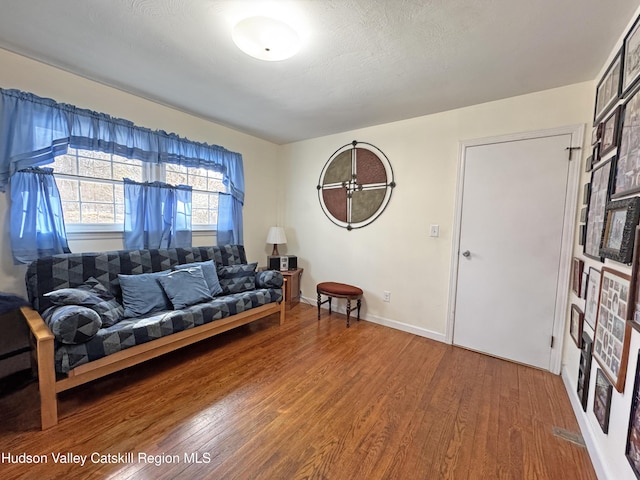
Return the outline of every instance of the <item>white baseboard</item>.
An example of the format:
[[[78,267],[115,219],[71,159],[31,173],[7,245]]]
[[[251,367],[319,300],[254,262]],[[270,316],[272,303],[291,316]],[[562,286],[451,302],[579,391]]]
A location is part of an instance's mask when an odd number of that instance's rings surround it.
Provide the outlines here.
[[[603,458],[597,445],[594,439],[594,433],[591,424],[587,421],[586,417],[574,388],[570,383],[564,367],[563,366],[561,376],[577,420],[596,474],[599,480],[605,480],[614,478],[608,472],[605,464],[602,459]]]
[[[361,312],[361,320],[365,320],[374,323],[417,335],[447,344],[446,335],[426,329],[394,320],[387,319],[376,315],[364,313]],[[318,304],[316,298],[311,299],[307,297],[301,297],[302,301],[314,307]],[[344,314],[346,313],[346,305],[338,305],[336,309],[334,304],[333,311]],[[322,305],[322,309],[328,309],[328,304]]]

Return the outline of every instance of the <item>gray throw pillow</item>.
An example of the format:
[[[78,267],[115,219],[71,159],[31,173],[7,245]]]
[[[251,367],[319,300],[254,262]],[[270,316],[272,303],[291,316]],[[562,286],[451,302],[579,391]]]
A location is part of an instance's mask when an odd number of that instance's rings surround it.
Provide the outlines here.
[[[170,271],[165,271],[153,273],[128,275],[120,274],[118,276],[122,292],[124,308],[124,316],[127,318],[133,318],[158,311],[171,310],[172,307],[170,302],[158,280],[159,278],[167,275]]]
[[[44,294],[54,305],[75,305],[87,307],[95,311],[100,317],[103,327],[112,326],[124,318],[124,308],[107,289],[95,277],[90,277],[85,283],[75,288],[66,288],[60,289]]]
[[[233,294],[255,289],[255,281],[257,262],[254,263],[220,267],[218,269],[218,276],[223,294]]]
[[[42,318],[49,327],[56,339],[60,342],[66,344],[76,344],[83,343],[91,339],[98,331],[102,325],[101,318],[97,312],[87,307],[75,305],[52,306],[43,313]]]
[[[213,300],[203,274],[200,266],[190,268],[177,270],[159,278],[158,280],[172,303],[175,310],[179,310],[192,305]]]
[[[219,282],[215,264],[212,260],[202,262],[197,262],[186,264],[180,265],[176,265],[174,268],[177,270],[188,268],[196,267],[197,266],[201,267],[204,278],[209,288],[211,295],[215,296],[221,293],[222,289]]]

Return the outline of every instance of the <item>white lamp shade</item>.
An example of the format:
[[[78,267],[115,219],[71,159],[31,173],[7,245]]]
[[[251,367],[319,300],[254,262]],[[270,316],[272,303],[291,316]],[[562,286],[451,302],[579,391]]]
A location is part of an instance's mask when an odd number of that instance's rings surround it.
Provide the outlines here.
[[[286,244],[287,242],[286,236],[283,227],[271,227],[268,233],[267,243],[272,244]]]

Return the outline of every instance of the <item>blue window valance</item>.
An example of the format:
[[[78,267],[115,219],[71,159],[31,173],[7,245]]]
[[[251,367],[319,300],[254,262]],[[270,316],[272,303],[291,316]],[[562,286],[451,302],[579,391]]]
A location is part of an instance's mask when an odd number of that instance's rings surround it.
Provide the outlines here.
[[[188,140],[172,133],[140,127],[127,120],[112,117],[106,114],[95,112],[16,90],[0,89],[0,191],[4,191],[11,175],[20,170],[52,163],[55,157],[66,153],[69,147],[111,153],[146,162],[178,164],[189,167],[203,168],[220,172],[231,196],[242,205],[245,191],[243,166],[241,154],[230,151],[222,147]]]

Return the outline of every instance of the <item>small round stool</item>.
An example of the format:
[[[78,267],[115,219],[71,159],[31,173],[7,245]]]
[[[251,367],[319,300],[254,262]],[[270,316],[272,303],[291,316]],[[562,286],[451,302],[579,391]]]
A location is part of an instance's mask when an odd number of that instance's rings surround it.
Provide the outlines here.
[[[320,311],[321,305],[328,302],[329,304],[329,313],[331,313],[332,298],[343,298],[347,299],[347,306],[346,310],[347,322],[347,327],[350,327],[350,313],[352,310],[357,308],[357,320],[360,321],[360,313],[361,301],[363,294],[363,290],[354,286],[346,284],[334,282],[325,282],[317,284],[317,294],[318,320],[320,320]],[[351,307],[351,300],[357,300],[357,304],[356,307]],[[328,297],[325,301],[321,301],[321,295],[324,295]]]

